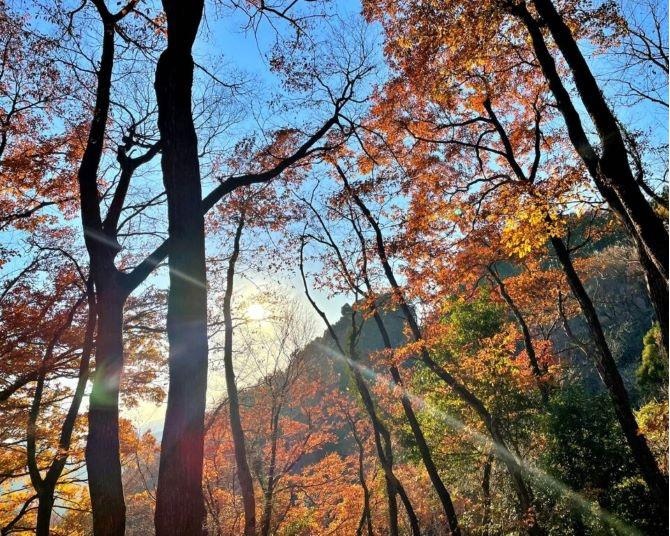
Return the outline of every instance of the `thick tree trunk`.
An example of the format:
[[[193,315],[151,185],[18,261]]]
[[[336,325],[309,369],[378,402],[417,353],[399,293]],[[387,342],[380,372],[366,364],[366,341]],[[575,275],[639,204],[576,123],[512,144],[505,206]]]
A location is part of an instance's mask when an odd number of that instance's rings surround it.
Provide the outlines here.
[[[122,313],[124,297],[117,287],[117,272],[113,261],[116,250],[110,247],[103,235],[97,180],[98,169],[104,145],[104,137],[110,102],[111,81],[114,59],[114,47],[115,21],[102,2],[94,0],[103,22],[103,40],[101,60],[97,76],[96,103],[87,142],[78,173],[81,213],[85,240],[91,263],[91,272],[95,285],[99,307],[96,352],[96,365],[89,407],[89,431],[86,448],[86,459],[93,518],[93,528],[95,536],[122,535],[125,529],[125,507],[121,477],[118,431],[118,390],[122,364]]]
[[[225,329],[224,354],[224,362],[225,376],[229,405],[229,411],[231,431],[233,438],[238,480],[240,484],[245,515],[244,536],[253,536],[256,531],[256,509],[253,482],[246,454],[245,438],[240,415],[239,399],[233,364],[233,322],[231,304],[234,285],[235,267],[239,256],[241,235],[244,225],[244,212],[242,212],[235,234],[232,253],[228,263],[226,286],[223,303],[223,309]]]
[[[203,1],[184,3],[174,0],[164,0],[168,29],[168,43],[158,62],[155,81],[162,149],[161,165],[167,198],[170,241],[169,263],[170,277],[167,326],[169,346],[169,385],[166,416],[162,441],[156,501],[155,524],[157,535],[204,535],[205,510],[202,489],[204,434],[208,356],[207,323],[207,304],[204,227],[197,143],[191,108],[191,93],[194,66],[191,51],[203,12]]]
[[[552,237],[551,241],[568,280],[569,284],[585,318],[597,350],[595,354],[597,371],[611,398],[617,418],[621,426],[634,458],[647,485],[664,513],[667,521],[668,503],[668,481],[661,471],[644,437],[641,433],[631,406],[629,396],[605,337],[604,331],[594,306],[573,265],[569,250],[560,238]]]
[[[110,285],[110,289],[98,288],[98,320],[96,350],[96,364],[93,376],[93,385],[90,397],[88,418],[89,430],[85,453],[93,514],[93,529],[96,536],[123,535],[125,528],[125,507],[121,472],[118,417],[119,385],[123,362],[122,324],[124,295]]]
[[[36,536],[49,536],[50,532],[50,523],[54,502],[54,497],[55,491],[53,487],[41,490],[38,499],[39,502],[38,507],[35,532]]]

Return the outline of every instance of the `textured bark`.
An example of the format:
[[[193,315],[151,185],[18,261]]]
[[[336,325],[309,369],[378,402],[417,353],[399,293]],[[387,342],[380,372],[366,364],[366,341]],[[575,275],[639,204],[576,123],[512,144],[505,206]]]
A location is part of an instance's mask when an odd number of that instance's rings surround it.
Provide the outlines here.
[[[244,212],[241,212],[233,243],[233,250],[228,262],[226,285],[223,303],[223,310],[225,329],[224,354],[225,379],[227,389],[231,431],[233,438],[238,480],[240,484],[245,515],[244,536],[253,536],[256,531],[256,509],[253,482],[246,454],[245,438],[240,416],[239,399],[233,364],[233,322],[231,304],[234,285],[235,268],[240,249],[240,242],[245,220]]]
[[[207,305],[204,224],[196,132],[193,123],[191,94],[194,66],[191,51],[203,12],[203,1],[185,3],[174,0],[164,0],[163,5],[167,19],[167,47],[159,58],[155,80],[162,151],[161,165],[167,198],[170,241],[169,267],[170,271],[170,288],[168,297],[167,330],[169,345],[169,382],[167,406],[161,449],[156,502],[155,523],[157,535],[193,535],[204,534],[205,511],[202,484],[208,348],[207,333]]]
[[[99,311],[96,347],[96,364],[88,414],[89,430],[85,453],[93,514],[93,528],[96,535],[116,535],[123,534],[125,529],[125,507],[121,474],[118,416],[119,384],[123,362],[123,351],[122,330],[124,297],[116,289],[104,287],[98,290],[98,303]]]
[[[581,308],[596,348],[595,363],[597,371],[611,398],[616,415],[640,472],[665,516],[667,524],[668,500],[668,479],[661,471],[643,435],[639,429],[626,388],[608,344],[596,310],[573,265],[569,250],[560,238],[552,237],[551,241],[568,280],[571,289]]]

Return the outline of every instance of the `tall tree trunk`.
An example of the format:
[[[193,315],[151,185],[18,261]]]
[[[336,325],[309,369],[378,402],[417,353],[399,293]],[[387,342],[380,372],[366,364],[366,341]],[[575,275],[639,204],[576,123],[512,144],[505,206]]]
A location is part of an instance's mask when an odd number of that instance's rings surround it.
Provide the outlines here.
[[[86,459],[93,518],[93,531],[96,536],[123,535],[125,528],[125,507],[121,477],[118,430],[118,393],[122,364],[122,309],[129,292],[121,284],[121,273],[115,268],[114,259],[119,250],[115,237],[106,235],[103,228],[98,187],[98,171],[105,143],[105,132],[109,115],[111,87],[114,62],[116,24],[132,11],[138,0],[131,0],[114,14],[107,9],[104,0],[92,0],[102,21],[103,29],[101,58],[96,77],[97,84],[94,109],[87,141],[78,171],[81,216],[86,247],[89,255],[91,275],[97,295],[98,321],[95,370],[89,408],[89,431],[86,448]]]
[[[522,21],[528,30],[537,59],[558,107],[564,118],[570,140],[581,158],[600,193],[621,221],[635,243],[650,291],[650,297],[662,330],[664,345],[668,351],[668,324],[662,320],[668,318],[668,234],[662,222],[642,193],[629,166],[626,147],[620,129],[570,31],[550,0],[534,0],[535,5],[571,69],[579,93],[596,127],[602,146],[602,156],[598,154],[591,144],[582,124],[580,116],[558,72],[555,61],[546,43],[540,26],[523,2],[514,4],[509,10]]]
[[[385,477],[388,503],[389,529],[389,536],[398,536],[399,532],[398,521],[398,514],[396,498],[400,493],[414,536],[420,534],[417,517],[409,499],[399,481],[393,473],[393,454],[390,433],[378,416],[373,399],[360,371],[355,364],[357,360],[356,347],[355,343],[359,327],[355,321],[355,314],[352,314],[352,332],[349,337],[349,358],[346,363],[352,375],[366,411],[370,419],[374,434],[377,455]],[[341,342],[325,314],[318,306],[311,296],[304,271],[304,239],[300,247],[299,268],[306,296],[315,311],[324,322],[331,337],[343,357],[347,355]]]
[[[233,322],[231,305],[234,286],[235,268],[240,249],[240,242],[246,216],[242,210],[233,243],[233,250],[228,263],[226,285],[223,303],[223,311],[225,328],[224,357],[225,378],[228,397],[231,432],[233,437],[234,449],[237,468],[237,474],[242,494],[245,517],[244,532],[245,536],[253,536],[256,531],[256,509],[253,482],[246,454],[245,438],[240,415],[239,399],[233,364]]]
[[[93,530],[96,535],[122,535],[125,529],[125,506],[121,473],[119,441],[119,385],[123,360],[123,350],[122,331],[124,295],[110,285],[109,288],[99,288],[97,293],[99,309],[96,348],[96,363],[88,411],[89,430],[85,453],[93,514]]]
[[[350,364],[349,367],[362,400],[371,421],[375,435],[375,442],[379,460],[385,475],[388,502],[389,534],[395,536],[399,535],[397,500],[398,494],[401,499],[409,520],[413,535],[420,534],[418,520],[410,501],[401,484],[393,472],[393,453],[390,433],[386,427],[379,418],[370,392],[360,372],[355,366]]]
[[[208,356],[207,325],[207,304],[204,224],[196,132],[193,124],[191,94],[194,66],[191,51],[203,12],[203,0],[185,3],[175,0],[163,0],[167,21],[167,48],[160,56],[156,71],[155,84],[162,149],[161,165],[167,198],[170,241],[169,260],[170,280],[167,326],[169,346],[169,389],[159,468],[155,519],[156,535],[204,535],[205,510],[202,489],[204,434]]]
[[[552,237],[551,241],[568,280],[571,289],[579,304],[596,347],[595,360],[596,369],[611,398],[616,415],[641,474],[665,516],[665,521],[667,525],[668,499],[668,479],[661,471],[643,435],[639,429],[626,388],[608,344],[594,305],[573,265],[569,250],[564,242],[559,237]]]
[[[619,199],[623,210],[622,216],[630,220],[635,240],[639,243],[660,275],[668,279],[668,234],[662,222],[644,196],[632,172],[628,158],[628,153],[620,127],[585,59],[570,29],[551,0],[533,0],[534,5],[570,68],[575,85],[583,103],[596,128],[601,142],[602,152],[600,170],[605,181],[609,183]]]
[[[370,492],[366,480],[364,466],[364,458],[365,452],[364,445],[356,430],[355,422],[350,417],[349,421],[352,434],[358,448],[358,474],[359,482],[363,491],[363,509],[356,533],[356,536],[362,536],[364,524],[367,528],[367,532],[368,536],[373,536],[373,527],[370,503]]]
[[[50,523],[54,502],[55,489],[52,487],[40,490],[38,501],[39,500],[37,515],[35,532],[36,536],[49,536],[50,532]]]
[[[118,385],[122,364],[122,318],[123,298],[118,290],[117,271],[114,265],[114,255],[118,250],[110,245],[103,235],[97,179],[98,169],[103,149],[106,124],[108,118],[114,55],[115,24],[121,16],[111,16],[102,0],[93,1],[103,21],[103,38],[101,59],[97,75],[96,101],[87,142],[78,173],[81,214],[86,245],[90,257],[91,271],[98,297],[99,310],[96,352],[96,364],[89,410],[89,431],[86,448],[86,458],[93,517],[93,528],[95,536],[122,535],[125,529],[125,507],[121,477],[118,435]]]
[[[484,468],[482,482],[483,508],[483,512],[481,524],[482,528],[482,536],[488,536],[490,532],[491,518],[491,491],[490,487],[491,481],[491,474],[494,457],[493,451],[488,456],[485,463]]]

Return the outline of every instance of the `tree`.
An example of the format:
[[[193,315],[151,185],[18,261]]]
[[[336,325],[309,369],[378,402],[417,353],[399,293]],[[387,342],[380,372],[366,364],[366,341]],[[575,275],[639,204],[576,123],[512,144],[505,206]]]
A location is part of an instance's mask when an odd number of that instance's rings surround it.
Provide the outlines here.
[[[635,178],[628,157],[624,132],[580,48],[577,40],[597,40],[600,30],[617,16],[605,6],[591,11],[579,2],[570,2],[558,9],[551,0],[540,0],[529,2],[491,2],[469,7],[455,1],[421,10],[412,2],[393,1],[365,4],[367,18],[382,21],[387,37],[386,51],[394,63],[406,76],[402,83],[408,83],[424,94],[435,95],[438,103],[450,103],[460,93],[467,96],[462,100],[478,111],[482,84],[494,88],[500,96],[513,80],[522,78],[533,87],[544,86],[548,88],[565,123],[569,140],[601,195],[621,220],[636,244],[647,278],[651,298],[661,325],[667,325],[667,231]],[[576,101],[581,101],[595,127],[599,148],[593,145],[578,109]],[[566,77],[555,56],[565,60],[576,89],[574,96],[567,90]],[[520,106],[532,106],[534,101],[524,100]],[[469,39],[459,39],[465,27]],[[455,51],[444,62],[447,49]]]

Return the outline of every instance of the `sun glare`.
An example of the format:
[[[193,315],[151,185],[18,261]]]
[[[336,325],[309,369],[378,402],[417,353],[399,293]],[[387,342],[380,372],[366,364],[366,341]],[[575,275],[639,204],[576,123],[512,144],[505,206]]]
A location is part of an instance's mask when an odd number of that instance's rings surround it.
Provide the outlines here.
[[[268,316],[268,312],[262,304],[258,303],[252,303],[247,309],[246,314],[247,318],[254,321],[260,321],[266,319]]]

